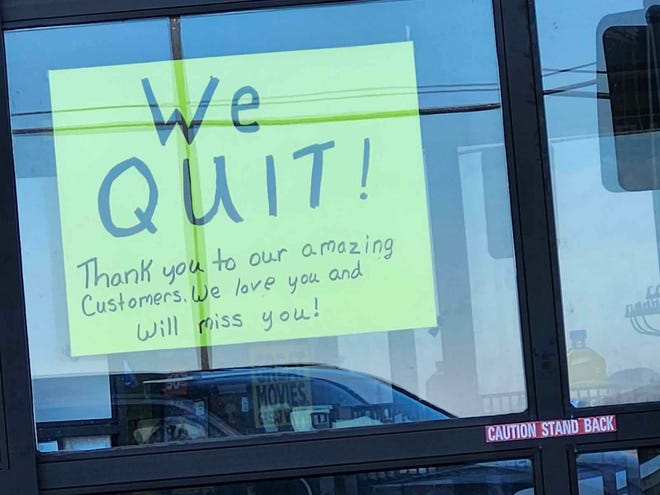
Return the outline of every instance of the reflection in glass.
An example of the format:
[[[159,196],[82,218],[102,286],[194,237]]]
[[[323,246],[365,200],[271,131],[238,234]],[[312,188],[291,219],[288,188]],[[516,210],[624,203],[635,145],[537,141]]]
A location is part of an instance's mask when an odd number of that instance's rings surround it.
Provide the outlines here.
[[[115,396],[114,404],[133,412],[142,409],[160,410],[156,418],[144,414],[137,417],[131,441],[139,444],[235,436],[286,431],[306,431],[418,421],[441,420],[451,418],[450,414],[396,386],[369,375],[334,367],[315,365],[303,366],[283,365],[194,372],[173,376],[142,375],[132,376],[124,389],[124,394]]]
[[[571,1],[537,1],[537,10],[559,258],[571,401],[577,407],[660,400],[660,364],[657,358],[660,348],[660,243],[660,163],[657,159],[660,112],[658,32],[658,2],[637,0],[572,2]]]
[[[577,457],[579,495],[657,495],[660,491],[660,448],[645,448],[640,450],[603,452],[582,454]]]
[[[418,468],[345,475],[300,478],[287,480],[265,481],[220,486],[131,492],[130,495],[335,495],[407,495],[411,494],[492,495],[534,495],[532,462],[525,460],[511,460],[467,465]]]
[[[83,449],[284,432],[376,425],[522,412],[526,407],[515,267],[492,8],[491,1],[439,2],[432,0],[398,0],[295,8],[122,23],[8,32],[6,37],[25,290],[38,437],[41,450]],[[63,180],[56,157],[52,123],[77,113],[62,111],[53,116],[48,71],[53,69],[115,66],[143,62],[366,46],[412,41],[423,158],[432,256],[432,273],[436,311],[429,327],[411,328],[396,323],[380,332],[287,340],[71,357],[67,311],[58,183]],[[284,95],[294,99],[300,113],[286,118],[295,121],[308,117],[305,101],[348,103],[329,76],[323,91],[316,95]],[[209,115],[232,105],[222,101],[209,105]],[[358,109],[374,99],[364,94],[353,100]],[[269,233],[265,230],[244,241],[252,246]],[[390,280],[389,292],[396,292],[398,280]],[[341,218],[349,223],[353,212],[346,210]],[[411,160],[401,160],[402,177]],[[153,126],[137,130],[153,134]],[[389,219],[403,226],[411,221]],[[282,190],[287,200],[294,192]],[[375,309],[388,303],[377,300]],[[396,198],[398,182],[391,192]]]

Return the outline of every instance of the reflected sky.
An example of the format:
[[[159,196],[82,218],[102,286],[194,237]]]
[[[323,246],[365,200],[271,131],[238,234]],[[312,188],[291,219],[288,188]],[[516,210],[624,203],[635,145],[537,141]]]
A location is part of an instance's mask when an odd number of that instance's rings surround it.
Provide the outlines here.
[[[607,398],[598,397],[590,401],[610,402],[660,399],[656,392],[643,392],[618,398],[616,394],[647,385],[658,379],[660,340],[657,336],[641,335],[626,317],[626,306],[645,299],[647,287],[658,283],[657,199],[651,191],[625,192],[608,184],[611,166],[617,167],[612,137],[606,68],[601,41],[603,32],[608,26],[644,24],[645,3],[640,0],[592,0],[577,3],[565,0],[538,0],[536,5],[546,111],[559,251],[564,318],[566,331],[584,328],[587,332],[586,344],[605,358],[611,389]],[[650,325],[658,326],[660,320],[657,316],[649,316]]]

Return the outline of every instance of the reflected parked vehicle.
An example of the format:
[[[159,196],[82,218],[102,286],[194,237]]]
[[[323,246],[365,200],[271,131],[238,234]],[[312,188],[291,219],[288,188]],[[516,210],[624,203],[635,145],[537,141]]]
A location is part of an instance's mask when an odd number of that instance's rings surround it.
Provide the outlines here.
[[[200,371],[170,375],[132,375],[124,378],[126,385],[123,393],[115,397],[113,403],[127,415],[129,428],[128,435],[130,443],[151,443],[293,431],[303,431],[449,419],[454,415],[395,385],[370,375],[331,366],[291,365],[237,368],[209,371]]]

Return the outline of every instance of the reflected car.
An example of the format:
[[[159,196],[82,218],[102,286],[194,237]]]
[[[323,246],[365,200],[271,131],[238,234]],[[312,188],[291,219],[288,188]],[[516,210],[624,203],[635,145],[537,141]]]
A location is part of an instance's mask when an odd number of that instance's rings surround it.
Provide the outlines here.
[[[453,419],[452,414],[391,383],[367,374],[326,365],[289,365],[237,368],[209,371],[200,371],[170,375],[136,375],[124,376],[125,383],[124,392],[114,398],[114,406],[124,409],[127,418],[133,418],[127,435],[137,443],[148,443],[293,431],[305,431],[396,423]]]

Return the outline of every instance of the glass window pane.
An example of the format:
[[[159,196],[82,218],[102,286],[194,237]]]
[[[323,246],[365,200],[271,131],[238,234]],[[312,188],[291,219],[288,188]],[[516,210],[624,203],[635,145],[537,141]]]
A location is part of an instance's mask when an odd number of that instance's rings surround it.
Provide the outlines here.
[[[652,447],[635,450],[602,452],[582,454],[577,457],[579,495],[657,495],[660,491],[660,449]]]
[[[632,0],[571,2],[566,0],[537,1],[537,10],[558,244],[571,399],[576,407],[660,400],[660,364],[656,357],[660,350],[659,269],[660,202],[656,145],[658,137],[658,54],[656,46],[658,2]]]
[[[484,463],[436,467],[429,467],[362,473],[358,474],[300,478],[287,480],[265,481],[218,486],[129,492],[132,495],[322,495],[403,495],[414,494],[487,495],[534,495],[532,463],[528,460],[510,460]]]
[[[526,400],[492,2],[451,2],[395,0],[6,32],[25,291],[39,441],[42,449],[78,449],[446,419],[524,411]]]

